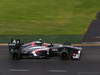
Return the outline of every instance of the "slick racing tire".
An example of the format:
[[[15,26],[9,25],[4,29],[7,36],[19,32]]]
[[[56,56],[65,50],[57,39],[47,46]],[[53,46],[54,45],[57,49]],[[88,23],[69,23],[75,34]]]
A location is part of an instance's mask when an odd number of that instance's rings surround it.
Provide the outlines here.
[[[68,59],[69,59],[69,55],[65,52],[62,52],[61,55],[61,59],[65,59],[63,60]]]
[[[49,51],[49,55],[50,57],[54,56],[54,54],[51,48]]]
[[[14,51],[14,52],[10,54],[12,59],[15,60],[20,60],[21,58],[21,52],[17,50]]]

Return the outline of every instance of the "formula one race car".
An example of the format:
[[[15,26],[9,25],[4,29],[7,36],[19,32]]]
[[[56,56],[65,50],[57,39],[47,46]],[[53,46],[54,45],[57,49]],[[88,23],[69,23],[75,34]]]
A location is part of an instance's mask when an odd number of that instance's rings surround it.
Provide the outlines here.
[[[78,47],[75,47],[61,44],[57,43],[52,44],[54,43],[44,43],[43,40],[34,41],[24,44],[20,42],[22,41],[18,40],[10,40],[12,41],[8,44],[9,48],[9,53],[13,59],[20,59],[24,57],[40,58],[47,58],[51,56],[55,56],[53,55],[59,56],[64,59],[68,58],[69,60],[69,58],[74,59],[79,59],[80,57],[82,48]]]
[[[34,57],[39,58],[46,58],[49,54],[49,49],[50,48],[46,47],[50,45],[47,43],[43,43],[43,42],[39,40],[40,41],[34,41],[29,43],[23,44],[19,41],[21,40],[10,40],[12,41],[8,44],[9,46],[9,52],[12,58],[14,59],[18,59],[22,58],[22,56]]]

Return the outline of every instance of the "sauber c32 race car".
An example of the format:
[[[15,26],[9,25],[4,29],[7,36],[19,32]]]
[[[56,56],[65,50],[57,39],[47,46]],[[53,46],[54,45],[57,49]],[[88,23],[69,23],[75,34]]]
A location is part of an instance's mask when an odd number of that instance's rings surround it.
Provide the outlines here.
[[[9,48],[9,52],[12,58],[15,59],[19,59],[23,57],[24,56],[25,58],[25,56],[37,58],[47,58],[49,54],[49,46],[48,48],[49,44],[47,43],[43,43],[40,41],[34,41],[29,43],[23,44],[19,41],[21,40],[14,40],[12,41],[8,44]]]
[[[34,41],[24,44],[19,41],[21,40],[12,40],[10,41],[12,42],[8,43],[9,49],[9,53],[13,59],[20,59],[25,57],[36,58],[47,58],[52,56],[56,56],[55,55],[60,57],[64,59],[79,59],[81,54],[82,48],[81,47],[77,47],[65,45],[57,43],[52,44],[54,43],[44,43],[44,42],[40,40],[36,41]]]

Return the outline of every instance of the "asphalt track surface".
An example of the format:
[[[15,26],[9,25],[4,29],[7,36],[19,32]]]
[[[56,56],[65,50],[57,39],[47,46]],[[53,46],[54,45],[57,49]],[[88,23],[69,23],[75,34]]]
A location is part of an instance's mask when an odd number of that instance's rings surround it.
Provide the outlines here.
[[[83,50],[81,58],[79,61],[63,60],[62,60],[58,57],[53,57],[49,59],[24,59],[17,61],[11,60],[8,53],[8,47],[6,46],[0,46],[0,75],[100,75],[100,47],[83,47]]]

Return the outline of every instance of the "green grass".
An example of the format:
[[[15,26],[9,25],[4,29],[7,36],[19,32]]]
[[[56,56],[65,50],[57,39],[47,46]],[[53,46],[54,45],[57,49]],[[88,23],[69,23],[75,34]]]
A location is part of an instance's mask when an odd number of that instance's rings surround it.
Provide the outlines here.
[[[82,42],[80,41],[82,38],[82,36],[78,35],[61,35],[63,36],[59,35],[28,35],[30,36],[24,35],[19,35],[21,36],[14,35],[10,36],[12,35],[8,36],[10,35],[3,35],[1,36],[0,34],[0,42],[5,43],[9,42],[11,39],[12,38],[16,39],[20,39],[21,41],[25,43],[26,42],[28,42],[34,40],[39,40],[37,39],[42,38],[45,42],[49,42],[50,44],[51,40],[54,44],[55,42],[58,43],[63,43],[69,41],[67,42],[72,42],[76,43],[77,42]]]
[[[56,34],[57,35],[81,35],[85,33],[89,24],[91,21],[91,20],[95,19],[95,15],[100,9],[100,0],[0,0],[0,35],[52,35]]]

